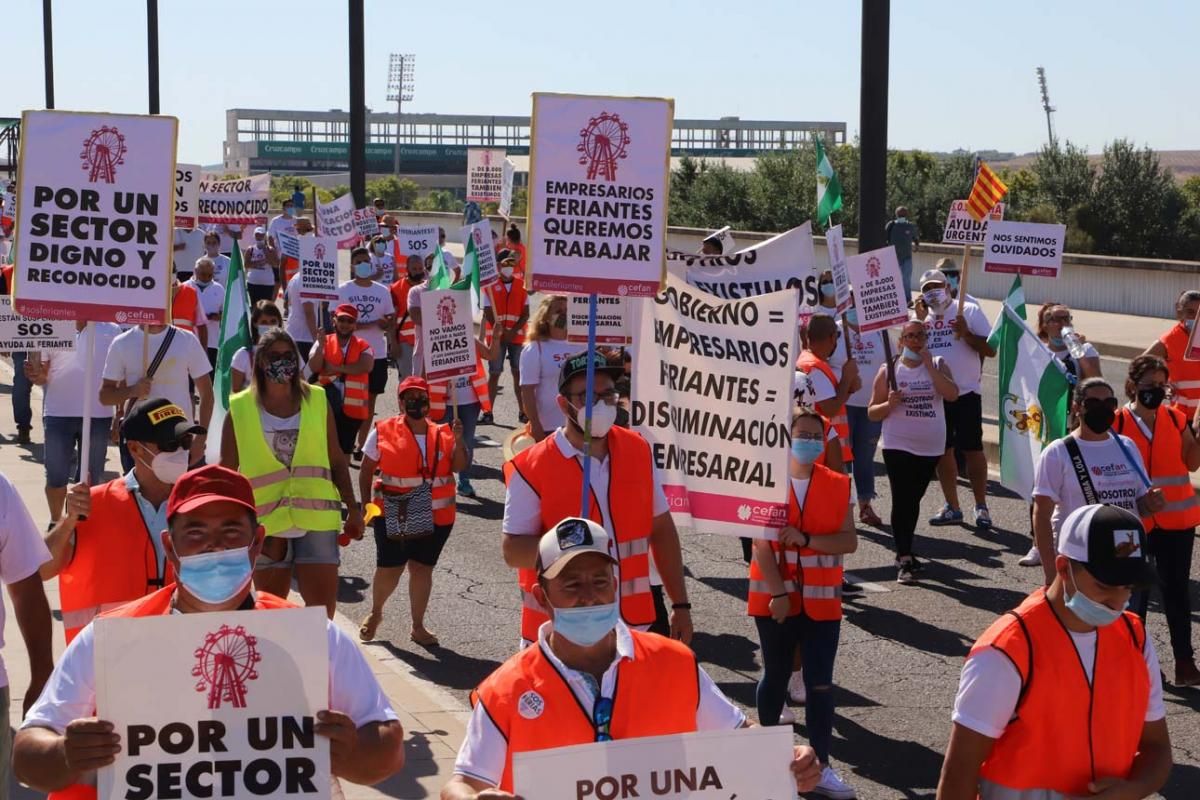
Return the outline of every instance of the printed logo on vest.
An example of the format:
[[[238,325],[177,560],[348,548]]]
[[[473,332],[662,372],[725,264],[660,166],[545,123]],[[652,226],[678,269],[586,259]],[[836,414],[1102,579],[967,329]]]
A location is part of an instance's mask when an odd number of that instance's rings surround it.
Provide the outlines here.
[[[545,709],[545,702],[542,696],[535,691],[529,690],[522,694],[518,702],[518,712],[524,719],[533,720],[539,718],[543,713]]]

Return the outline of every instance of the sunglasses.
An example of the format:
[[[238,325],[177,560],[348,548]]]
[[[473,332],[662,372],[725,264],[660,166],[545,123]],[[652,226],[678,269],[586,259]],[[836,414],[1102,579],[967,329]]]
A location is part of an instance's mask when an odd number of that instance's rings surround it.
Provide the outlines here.
[[[190,450],[194,439],[194,434],[186,434],[175,441],[164,443],[156,443],[157,451],[163,453],[172,453],[182,448],[186,450]]]

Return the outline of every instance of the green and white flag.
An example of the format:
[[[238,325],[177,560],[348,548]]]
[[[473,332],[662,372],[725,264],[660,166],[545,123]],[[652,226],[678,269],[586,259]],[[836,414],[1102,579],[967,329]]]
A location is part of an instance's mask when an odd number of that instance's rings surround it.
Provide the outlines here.
[[[829,227],[831,214],[843,208],[841,185],[825,152],[821,139],[814,139],[816,151],[817,173],[816,180],[817,202],[816,216],[818,225],[823,228]]]
[[[1018,275],[988,341],[997,351],[999,367],[1000,451],[1001,484],[1031,501],[1035,466],[1044,446],[1066,435],[1070,388],[1065,368],[1051,353],[1025,321],[1024,294]]]
[[[240,244],[236,239],[231,250],[227,278],[225,299],[220,322],[220,332],[216,365],[213,375],[214,404],[206,447],[206,459],[209,464],[220,463],[221,434],[228,409],[231,390],[231,366],[233,358],[239,349],[250,346],[249,314],[246,284]]]

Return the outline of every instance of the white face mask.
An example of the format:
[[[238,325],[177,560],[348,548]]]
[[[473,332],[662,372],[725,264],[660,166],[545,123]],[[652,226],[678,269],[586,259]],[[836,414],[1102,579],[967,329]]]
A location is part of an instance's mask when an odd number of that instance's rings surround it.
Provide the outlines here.
[[[188,469],[189,463],[189,451],[181,447],[172,452],[160,452],[155,454],[148,465],[143,461],[143,465],[151,469],[156,478],[164,484],[172,485],[178,481]]]
[[[501,267],[499,270],[499,274],[502,280],[506,281],[511,281],[513,277],[514,273],[513,268],[509,267]]]
[[[611,405],[601,400],[596,400],[592,406],[591,419],[591,434],[593,438],[605,438],[616,422],[618,409],[616,404]],[[584,428],[584,413],[579,409],[575,409],[576,415],[576,421],[581,432]]]

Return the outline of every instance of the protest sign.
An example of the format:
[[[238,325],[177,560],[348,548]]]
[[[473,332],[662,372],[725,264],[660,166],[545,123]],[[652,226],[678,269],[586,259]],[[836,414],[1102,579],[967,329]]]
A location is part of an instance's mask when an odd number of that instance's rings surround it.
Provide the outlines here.
[[[698,255],[672,251],[668,253],[668,260],[681,267],[679,271],[690,285],[725,299],[743,299],[788,288],[799,289],[803,306],[816,306],[820,303],[819,285],[810,221],[738,252],[724,255]]]
[[[15,269],[15,309],[22,315],[40,318],[94,320],[133,324],[166,324],[172,269],[172,228],[177,120],[173,117],[26,110],[23,115],[17,198]]]
[[[353,215],[354,220],[357,232],[364,240],[379,235],[380,229],[375,210],[372,206],[371,208],[355,209]]]
[[[175,172],[174,224],[175,228],[195,228],[197,224],[197,211],[199,199],[199,183],[201,176],[201,166],[197,164],[177,164]]]
[[[353,194],[347,193],[327,204],[317,200],[316,207],[316,228],[321,236],[335,238],[338,248],[348,249],[354,246],[359,240],[358,226],[355,220],[356,209]]]
[[[1057,278],[1061,267],[1065,242],[1065,225],[1002,221],[993,221],[988,227],[984,248],[984,272],[1028,275],[1040,277]]]
[[[894,247],[889,246],[847,258],[847,267],[855,292],[859,331],[860,335],[902,324],[908,319],[907,299],[905,295],[899,266]]]
[[[785,725],[626,739],[515,753],[513,757],[513,789],[523,800],[605,800],[660,797],[717,800],[733,798],[774,798],[778,800],[796,797],[796,785],[790,767],[794,754],[791,732]]]
[[[673,115],[673,100],[534,93],[531,135],[527,272],[532,290],[648,297],[658,292],[664,278],[670,143]]]
[[[0,210],[0,217],[8,224],[13,224],[16,214],[16,194],[6,191],[0,194],[0,203],[2,203],[2,210]]]
[[[972,218],[967,209],[967,200],[954,200],[951,205],[943,233],[942,244],[984,245],[990,221],[1003,221],[1005,205],[1002,201],[996,204],[985,219],[978,221]]]
[[[648,441],[676,524],[701,532],[774,539],[787,514],[787,467],[790,442],[791,392],[797,351],[797,293],[786,290],[743,300],[723,300],[693,288],[671,274],[665,290],[641,308],[632,390],[631,423]]]
[[[300,237],[294,233],[288,231],[280,230],[275,234],[276,242],[280,252],[284,257],[298,260],[300,256]]]
[[[842,226],[838,224],[829,228],[826,233],[826,241],[832,275],[835,289],[836,304],[836,312],[841,315],[850,307],[851,297],[851,284],[848,270],[846,264]]]
[[[74,350],[76,332],[74,322],[67,320],[47,320],[24,317],[13,312],[10,297],[0,294],[0,352],[24,352]]]
[[[515,164],[509,159],[505,158],[502,164],[502,179],[501,192],[498,206],[498,210],[501,215],[507,219],[510,215],[511,211],[514,178],[515,174]]]
[[[98,769],[98,800],[148,800],[161,797],[331,797],[329,740],[314,733],[316,713],[329,707],[329,666],[327,620],[320,609],[305,608],[98,619],[95,624],[95,686],[97,715],[120,733],[120,750],[111,766]]]
[[[206,231],[196,228],[181,228],[176,226],[173,233],[173,261],[175,273],[191,274],[194,270],[195,262],[206,253],[203,241]]]
[[[467,200],[482,203],[500,201],[503,178],[502,171],[506,153],[504,149],[469,147],[467,151]]]
[[[631,343],[628,315],[628,306],[632,302],[629,298],[598,296],[597,304],[596,344],[625,346]],[[589,295],[569,295],[568,301],[567,342],[588,343],[590,304]]]
[[[397,235],[401,252],[405,256],[417,255],[423,258],[433,254],[439,247],[439,229],[437,225],[420,225],[418,226],[399,226]]]
[[[430,381],[441,380],[472,374],[476,371],[477,357],[470,292],[466,290],[427,290],[421,294],[420,301],[422,319],[421,332],[421,348],[425,361],[425,378]]]
[[[490,223],[485,219],[460,229],[459,236],[465,247],[470,238],[473,242],[479,273],[479,283],[481,288],[485,288],[499,280],[498,267],[495,250],[492,243],[492,233]]]
[[[219,180],[205,175],[199,180],[198,223],[223,223],[233,225],[266,225],[269,200],[270,175],[266,173],[250,177]]]
[[[338,268],[337,239],[332,236],[304,236],[298,238],[298,257],[301,277],[300,296],[305,299],[338,300],[338,295],[337,266]]]

